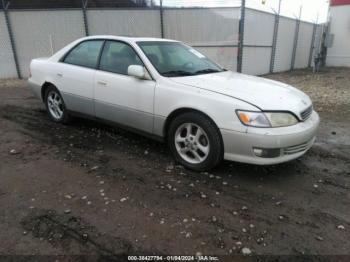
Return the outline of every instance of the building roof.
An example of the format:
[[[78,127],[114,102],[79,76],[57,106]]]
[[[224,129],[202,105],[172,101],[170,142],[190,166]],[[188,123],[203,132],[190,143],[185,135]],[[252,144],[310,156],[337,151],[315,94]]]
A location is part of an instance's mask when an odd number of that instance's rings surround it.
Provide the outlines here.
[[[330,6],[331,4],[331,6],[346,5],[350,5],[350,0],[331,0]]]

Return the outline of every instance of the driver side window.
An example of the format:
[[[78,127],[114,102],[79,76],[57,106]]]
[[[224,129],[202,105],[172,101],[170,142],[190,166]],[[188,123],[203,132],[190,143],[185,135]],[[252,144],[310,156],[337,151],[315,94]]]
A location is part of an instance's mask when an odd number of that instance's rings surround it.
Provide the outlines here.
[[[132,47],[124,43],[115,41],[106,41],[101,57],[100,66],[100,70],[121,74],[127,75],[127,70],[130,65],[144,65],[140,59],[137,54]]]

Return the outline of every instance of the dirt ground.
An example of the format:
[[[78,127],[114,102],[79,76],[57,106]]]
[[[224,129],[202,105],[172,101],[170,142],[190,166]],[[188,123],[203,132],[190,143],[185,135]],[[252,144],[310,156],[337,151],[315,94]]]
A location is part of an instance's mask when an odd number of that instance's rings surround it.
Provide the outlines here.
[[[294,85],[310,95],[322,119],[319,134],[315,144],[306,155],[297,160],[279,165],[263,167],[229,162],[225,162],[209,173],[197,173],[186,170],[174,163],[165,145],[137,135],[92,121],[77,119],[70,125],[64,126],[49,121],[42,103],[31,94],[23,80],[0,80],[0,255],[28,255],[32,254],[49,255],[75,255],[162,254],[193,255],[197,253],[216,255],[241,254],[244,247],[249,249],[253,254],[274,255],[350,255],[350,69],[340,68],[328,68],[317,74],[304,70],[265,76]]]

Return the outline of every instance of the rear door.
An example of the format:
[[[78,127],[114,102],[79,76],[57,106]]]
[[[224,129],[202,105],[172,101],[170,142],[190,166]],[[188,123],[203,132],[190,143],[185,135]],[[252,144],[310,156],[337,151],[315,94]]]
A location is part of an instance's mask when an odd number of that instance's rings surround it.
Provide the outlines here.
[[[55,73],[56,84],[62,95],[68,110],[94,116],[94,104],[93,100],[94,96],[94,78],[100,53],[104,40],[88,40],[78,44],[77,46],[73,47],[71,51],[64,57],[60,63],[58,63],[54,73]]]
[[[153,109],[154,97],[155,81],[151,80],[145,80],[136,78],[127,74],[127,70],[130,65],[144,65],[134,49],[126,43],[117,41],[106,41],[101,56],[100,64],[95,76],[95,108],[96,116],[100,118],[109,120],[120,124],[147,132],[152,134],[153,128]]]

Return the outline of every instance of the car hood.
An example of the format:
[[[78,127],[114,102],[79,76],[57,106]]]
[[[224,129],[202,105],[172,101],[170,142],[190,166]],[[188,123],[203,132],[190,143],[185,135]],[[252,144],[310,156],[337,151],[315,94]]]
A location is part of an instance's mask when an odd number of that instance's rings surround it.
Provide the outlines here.
[[[246,75],[229,71],[225,71],[225,72],[182,77],[177,77],[169,78],[174,82],[199,88],[215,92],[242,100],[254,105],[262,110],[269,111],[267,110],[292,111],[295,115],[300,116],[300,112],[304,110],[312,104],[310,98],[305,94],[299,90],[293,87],[283,83],[264,78]]]

